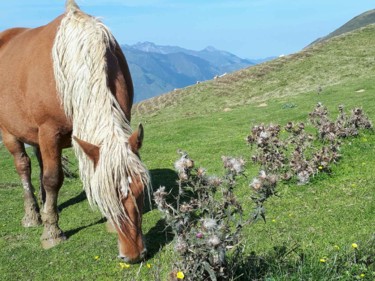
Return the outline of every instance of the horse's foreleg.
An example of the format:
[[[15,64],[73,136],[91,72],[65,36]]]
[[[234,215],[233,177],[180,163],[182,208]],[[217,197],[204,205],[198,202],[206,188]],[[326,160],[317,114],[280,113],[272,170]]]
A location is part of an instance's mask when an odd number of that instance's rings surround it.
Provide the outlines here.
[[[13,156],[16,169],[21,179],[24,191],[24,206],[25,214],[22,220],[22,225],[25,227],[31,227],[36,226],[41,224],[41,220],[39,212],[39,208],[34,192],[34,188],[31,182],[31,162],[25,150],[24,144],[16,139],[14,136],[4,130],[3,131],[3,143]]]
[[[57,208],[57,201],[59,189],[61,188],[63,181],[63,172],[61,162],[61,149],[58,144],[58,141],[55,135],[50,136],[48,133],[43,133],[43,130],[40,130],[39,137],[40,150],[43,162],[43,175],[42,182],[45,192],[45,201],[41,211],[42,219],[44,226],[44,231],[41,238],[42,247],[46,249],[50,248],[58,244],[64,240],[66,240],[66,237],[58,224],[59,216]]]

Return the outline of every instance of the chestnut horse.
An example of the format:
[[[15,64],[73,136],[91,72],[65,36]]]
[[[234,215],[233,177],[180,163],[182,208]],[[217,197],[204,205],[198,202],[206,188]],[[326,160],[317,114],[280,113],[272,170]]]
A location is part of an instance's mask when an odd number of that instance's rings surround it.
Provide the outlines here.
[[[96,205],[105,217],[112,222],[118,233],[119,256],[129,262],[136,262],[144,258],[146,251],[141,230],[144,190],[149,188],[150,182],[148,171],[140,160],[138,152],[143,142],[143,129],[141,124],[136,132],[132,133],[130,125],[131,109],[133,98],[133,85],[126,60],[118,44],[108,29],[98,20],[82,12],[73,0],[67,0],[65,13],[46,25],[35,29],[19,28],[10,29],[0,33],[0,127],[4,144],[13,156],[17,171],[23,183],[25,214],[22,222],[25,227],[34,226],[44,223],[44,231],[41,237],[42,245],[47,249],[67,239],[58,224],[57,196],[63,181],[63,173],[61,161],[62,149],[72,146],[79,161],[80,176],[90,204]],[[31,181],[31,171],[30,160],[25,150],[25,142],[35,147],[41,170],[41,183],[42,205],[40,212]]]

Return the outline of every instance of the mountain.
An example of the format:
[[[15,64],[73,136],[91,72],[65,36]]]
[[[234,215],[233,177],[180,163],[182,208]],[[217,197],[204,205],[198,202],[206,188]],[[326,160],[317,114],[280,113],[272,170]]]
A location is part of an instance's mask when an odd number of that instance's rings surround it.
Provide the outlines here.
[[[375,24],[364,27],[327,40],[319,44],[315,44],[297,53],[277,58],[271,61],[239,70],[218,79],[213,79],[200,84],[170,92],[148,100],[143,101],[133,107],[134,114],[143,118],[148,115],[158,112],[158,115],[176,112],[186,117],[208,115],[217,112],[227,111],[239,107],[254,105],[261,105],[267,101],[272,102],[272,98],[283,99],[287,102],[295,96],[304,95],[315,95],[317,102],[330,88],[340,84],[357,84],[350,90],[346,90],[345,94],[357,97],[357,90],[369,88],[372,83],[374,73],[372,60],[375,56]],[[366,85],[360,87],[361,80]],[[318,89],[322,89],[321,93],[318,97]]]
[[[182,88],[203,81],[211,79],[215,76],[219,76],[231,72],[253,65],[255,64],[249,60],[240,58],[228,52],[218,50],[213,47],[208,47],[200,51],[194,51],[175,46],[160,46],[150,42],[144,42],[133,45],[121,45],[122,49],[127,59],[132,76],[135,89],[135,102],[150,98],[172,90],[178,88]]]
[[[375,9],[374,9],[363,13],[355,17],[325,37],[319,38],[312,43],[313,44],[324,41],[336,36],[364,27],[370,24],[374,24],[375,22]]]

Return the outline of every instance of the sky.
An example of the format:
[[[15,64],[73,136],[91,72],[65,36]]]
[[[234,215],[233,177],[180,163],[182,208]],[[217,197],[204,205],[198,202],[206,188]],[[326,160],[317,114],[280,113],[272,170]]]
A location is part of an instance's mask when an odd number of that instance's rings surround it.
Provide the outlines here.
[[[194,50],[201,50],[209,46],[230,52],[242,58],[256,59],[289,54],[297,52],[318,38],[327,35],[354,17],[364,12],[375,8],[375,1],[369,0],[196,0],[76,0],[81,9],[90,14],[100,18],[111,30],[119,43],[131,45],[140,42],[148,41],[161,45],[177,46]],[[0,30],[15,27],[36,27],[47,23],[64,12],[65,0],[0,0]]]

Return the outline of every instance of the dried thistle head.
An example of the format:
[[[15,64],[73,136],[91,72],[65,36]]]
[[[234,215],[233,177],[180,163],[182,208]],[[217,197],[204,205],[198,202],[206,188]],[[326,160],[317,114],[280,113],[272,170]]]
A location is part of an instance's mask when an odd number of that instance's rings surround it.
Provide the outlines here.
[[[153,193],[154,199],[155,202],[159,210],[164,211],[166,208],[166,197],[168,194],[165,190],[165,186],[160,186],[158,190]]]
[[[179,150],[177,151],[181,156],[174,164],[175,170],[177,171],[179,179],[182,181],[186,181],[188,180],[192,169],[193,169],[194,165],[194,161],[191,159],[189,157],[187,153],[183,151]]]
[[[216,229],[217,229],[218,225],[216,220],[211,218],[205,218],[204,220],[203,218],[202,224],[202,228],[206,231],[212,231]]]
[[[222,160],[224,165],[224,168],[229,172],[235,175],[238,175],[243,173],[244,171],[245,160],[242,158],[236,158],[224,156],[222,156]]]

